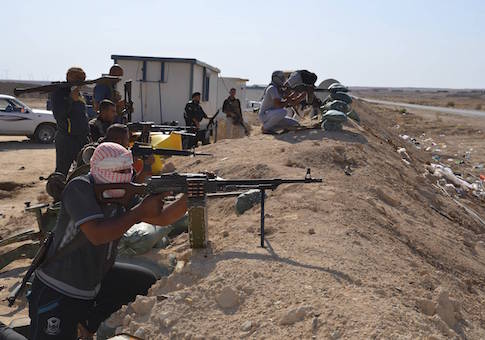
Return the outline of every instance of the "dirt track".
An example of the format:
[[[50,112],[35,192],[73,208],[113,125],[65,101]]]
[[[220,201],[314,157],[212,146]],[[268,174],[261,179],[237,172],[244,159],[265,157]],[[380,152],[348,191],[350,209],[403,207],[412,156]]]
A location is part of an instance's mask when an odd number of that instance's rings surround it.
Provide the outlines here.
[[[471,162],[485,162],[485,154],[480,150],[485,123],[471,119],[415,113],[403,115],[398,112],[357,103],[356,109],[363,121],[363,131],[347,125],[343,133],[331,133],[315,130],[270,136],[256,134],[248,138],[220,142],[200,149],[215,154],[214,158],[178,159],[174,161],[179,171],[211,170],[226,178],[303,177],[306,167],[311,167],[313,177],[324,177],[324,184],[282,186],[269,195],[267,203],[267,248],[258,248],[259,207],[255,207],[241,216],[234,214],[233,199],[212,200],[209,207],[211,248],[207,251],[190,254],[183,239],[172,249],[186,264],[173,276],[162,280],[153,287],[149,298],[141,298],[112,318],[111,324],[148,339],[171,337],[176,338],[257,338],[404,339],[485,338],[485,228],[442,192],[433,186],[434,178],[423,176],[425,163],[431,160],[431,154],[415,148],[397,135],[402,134],[417,136],[424,132],[440,143],[447,143],[448,156],[458,158],[473,142],[472,160],[460,165],[463,172],[477,173]],[[37,176],[50,173],[54,160],[53,150],[0,151],[5,169],[20,183],[37,182],[31,187],[25,188],[0,201],[1,206],[22,204],[26,197],[37,197],[44,189]],[[19,219],[18,223],[2,223],[2,230],[12,230],[15,225],[26,224],[27,218],[20,216],[21,206],[10,215]],[[467,197],[459,199],[484,217],[485,210],[475,198]],[[410,157],[410,165],[405,164],[396,150],[404,145]],[[20,178],[17,169],[21,166],[19,152],[30,160]],[[11,277],[13,272],[3,271],[0,278]],[[352,170],[351,177],[344,173],[347,166]],[[12,316],[4,312],[0,317]]]

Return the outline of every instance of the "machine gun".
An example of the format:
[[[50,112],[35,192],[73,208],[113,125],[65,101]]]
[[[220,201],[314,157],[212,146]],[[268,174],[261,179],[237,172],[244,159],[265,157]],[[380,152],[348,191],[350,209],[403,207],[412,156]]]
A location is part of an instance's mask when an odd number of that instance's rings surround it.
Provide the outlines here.
[[[133,108],[132,93],[132,80],[129,80],[124,83],[124,108],[122,112],[122,115],[126,122],[131,122],[132,118],[132,114],[134,110]]]
[[[214,174],[206,173],[177,173],[163,174],[159,176],[152,176],[146,184],[125,183],[97,184],[93,187],[98,201],[105,203],[115,203],[127,206],[135,195],[145,196],[170,192],[174,194],[183,193],[187,194],[189,218],[189,232],[192,248],[205,248],[207,241],[207,214],[205,202],[207,195],[212,193],[254,189],[260,190],[261,194],[261,248],[264,244],[265,190],[274,190],[279,186],[283,184],[301,183],[303,184],[314,183],[322,183],[322,178],[312,178],[310,170],[308,168],[304,179],[233,179],[227,180],[216,177]],[[109,190],[121,190],[122,197],[106,197],[105,192]]]
[[[53,92],[59,88],[76,87],[93,84],[101,82],[111,82],[116,83],[121,79],[118,77],[108,76],[104,76],[93,80],[88,80],[77,82],[65,82],[67,81],[59,82],[53,82],[50,84],[41,86],[26,88],[14,88],[14,95],[18,96],[29,93],[37,93],[35,92],[46,93]]]

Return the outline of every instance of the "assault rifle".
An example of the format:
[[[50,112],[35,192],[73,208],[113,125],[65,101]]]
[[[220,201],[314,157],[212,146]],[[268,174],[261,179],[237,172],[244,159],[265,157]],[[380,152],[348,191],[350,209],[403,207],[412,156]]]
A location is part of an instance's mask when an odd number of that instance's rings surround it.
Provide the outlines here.
[[[121,79],[118,77],[108,76],[104,76],[93,80],[88,80],[77,82],[70,82],[64,81],[60,82],[53,82],[50,84],[46,85],[27,88],[14,88],[14,96],[19,96],[28,93],[34,93],[38,92],[43,93],[53,92],[59,88],[76,87],[93,84],[101,82],[111,82],[116,83]]]
[[[53,233],[48,232],[42,244],[36,254],[27,272],[23,278],[20,285],[13,289],[9,296],[7,298],[9,308],[14,304],[17,298],[25,289],[30,278],[35,271],[44,261],[46,257],[49,247],[53,240]]]
[[[212,133],[214,122],[220,112],[219,108],[214,115],[210,118],[209,119],[208,123],[206,126],[204,133],[204,137],[203,144],[209,144],[210,142],[210,137]]]
[[[133,108],[132,93],[132,80],[131,80],[124,82],[124,108],[122,114],[128,122],[131,122],[132,118],[132,114],[134,110]]]
[[[159,176],[152,176],[146,184],[125,183],[97,184],[93,187],[98,201],[105,203],[117,203],[126,206],[132,201],[133,196],[137,195],[144,196],[170,192],[174,194],[183,193],[187,194],[189,206],[205,201],[207,194],[221,192],[240,190],[256,189],[261,191],[261,247],[264,247],[264,217],[265,190],[274,190],[279,186],[283,184],[302,183],[302,184],[315,183],[320,183],[324,180],[320,178],[312,178],[310,170],[308,168],[304,179],[282,179],[278,178],[272,179],[221,179],[210,173],[177,173],[163,174]],[[105,196],[105,192],[114,189],[120,189],[124,191],[123,196],[114,198]]]
[[[165,156],[212,156],[212,154],[206,153],[198,153],[193,151],[187,150],[179,150],[158,148],[154,148],[149,145],[137,142],[136,141],[131,149],[132,154],[134,158],[141,158],[143,161],[144,172],[145,171],[149,172],[151,167],[152,166],[145,161],[152,155]]]
[[[170,133],[174,132],[183,136],[192,137],[196,137],[197,128],[192,126],[183,126],[161,125],[155,124],[152,122],[135,122],[133,123],[128,123],[127,125],[130,133],[141,132],[141,136],[137,140],[143,143],[149,143],[149,138],[150,132],[157,132]]]
[[[197,129],[193,126],[182,126],[164,125],[156,124],[153,122],[134,122],[127,124],[128,128],[131,132],[142,131],[145,129],[152,131],[169,132],[175,131],[195,133]]]
[[[213,156],[209,153],[201,153],[193,151],[187,150],[178,150],[158,148],[153,148],[149,145],[145,145],[136,141],[131,149],[133,157],[147,157],[152,155],[167,156]]]

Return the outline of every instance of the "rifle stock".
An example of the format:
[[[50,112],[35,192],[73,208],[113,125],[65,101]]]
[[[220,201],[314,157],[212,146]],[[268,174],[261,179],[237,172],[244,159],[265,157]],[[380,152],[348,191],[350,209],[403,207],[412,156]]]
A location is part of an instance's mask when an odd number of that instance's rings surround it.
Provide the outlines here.
[[[147,188],[147,184],[129,183],[109,183],[107,184],[97,184],[94,186],[94,190],[96,197],[99,202],[108,203],[113,203],[120,204],[127,207],[136,195],[144,195],[148,193]],[[118,191],[115,197],[110,197],[107,192],[111,190],[115,190]]]

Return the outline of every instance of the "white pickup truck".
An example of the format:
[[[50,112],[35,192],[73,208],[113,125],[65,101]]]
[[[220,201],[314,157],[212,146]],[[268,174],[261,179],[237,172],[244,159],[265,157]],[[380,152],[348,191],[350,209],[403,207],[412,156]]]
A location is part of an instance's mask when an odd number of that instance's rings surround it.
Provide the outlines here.
[[[56,121],[51,111],[46,110],[32,109],[14,97],[6,95],[0,95],[0,135],[24,135],[39,142],[44,144],[51,143],[54,141],[56,129]]]

